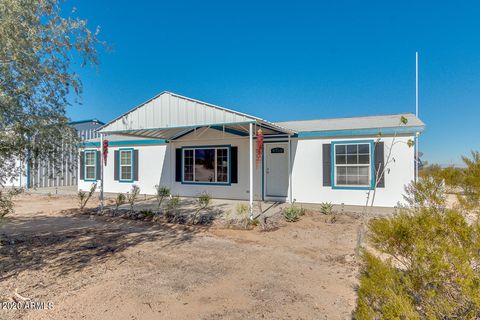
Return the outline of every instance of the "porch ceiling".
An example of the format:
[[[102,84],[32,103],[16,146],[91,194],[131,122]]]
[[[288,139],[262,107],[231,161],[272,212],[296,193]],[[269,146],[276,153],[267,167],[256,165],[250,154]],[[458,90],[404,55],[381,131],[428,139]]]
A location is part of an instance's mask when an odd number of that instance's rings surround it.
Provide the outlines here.
[[[114,132],[108,132],[122,135],[169,140],[174,140],[202,128],[208,128],[235,135],[245,137],[249,137],[249,123],[235,123],[231,124],[217,124],[200,126],[165,128],[129,130]],[[252,122],[254,129],[253,135],[255,136],[258,129],[262,129],[262,133],[266,136],[273,135],[279,135],[292,134],[292,132],[270,127],[260,123]]]

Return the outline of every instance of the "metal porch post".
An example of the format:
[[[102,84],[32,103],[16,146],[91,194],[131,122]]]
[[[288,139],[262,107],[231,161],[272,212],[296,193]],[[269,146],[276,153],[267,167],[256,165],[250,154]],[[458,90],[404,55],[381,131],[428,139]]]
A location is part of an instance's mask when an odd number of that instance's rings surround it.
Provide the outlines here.
[[[103,139],[103,133],[100,133],[100,157],[101,157],[100,161],[101,165],[100,164],[101,170],[101,178],[100,201],[100,207],[103,212],[104,206],[104,163]]]
[[[249,123],[249,200],[250,218],[253,219],[253,127],[252,123]]]

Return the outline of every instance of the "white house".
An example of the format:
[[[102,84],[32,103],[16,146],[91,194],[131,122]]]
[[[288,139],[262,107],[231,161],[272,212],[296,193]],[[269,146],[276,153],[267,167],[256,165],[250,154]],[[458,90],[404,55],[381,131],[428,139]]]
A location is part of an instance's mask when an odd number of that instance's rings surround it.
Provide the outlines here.
[[[92,139],[84,143],[80,152],[79,189],[87,190],[93,182],[101,180],[103,170],[104,192],[128,192],[133,184],[141,187],[141,193],[154,194],[156,184],[170,187],[173,194],[184,196],[195,196],[205,191],[216,198],[251,200],[296,201],[300,203],[313,203],[330,202],[335,204],[364,205],[367,192],[377,186],[375,206],[393,206],[402,199],[404,186],[415,179],[415,150],[411,145],[416,135],[424,130],[424,123],[412,114],[406,114],[283,122],[274,123],[246,114],[168,92],[164,92],[102,126],[98,131],[108,143],[108,150],[106,164],[102,160],[101,138]],[[263,148],[258,148],[258,142],[263,136]]]

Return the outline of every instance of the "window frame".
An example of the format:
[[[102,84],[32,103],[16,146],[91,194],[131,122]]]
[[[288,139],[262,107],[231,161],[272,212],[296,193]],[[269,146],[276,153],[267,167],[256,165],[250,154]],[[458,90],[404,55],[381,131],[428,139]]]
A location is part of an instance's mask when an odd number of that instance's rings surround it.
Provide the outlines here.
[[[121,148],[119,149],[118,150],[118,181],[121,182],[129,183],[134,182],[134,166],[135,162],[134,153],[134,149],[132,148]],[[122,179],[122,172],[121,170],[122,166],[124,167],[128,167],[128,165],[123,165],[121,163],[121,156],[122,152],[130,152],[131,156],[131,179]]]
[[[374,151],[374,140],[352,140],[348,141],[331,141],[331,173],[332,189],[358,190],[374,190],[375,177],[374,166],[375,166]],[[370,161],[369,165],[370,167],[369,174],[369,183],[365,185],[337,185],[336,180],[337,182],[337,168],[336,159],[335,146],[340,145],[357,145],[360,144],[369,144],[369,150]],[[353,166],[363,166],[361,164],[357,164]],[[368,165],[363,165],[364,166]]]
[[[181,173],[181,184],[204,185],[220,185],[227,186],[231,185],[231,145],[212,145],[210,146],[182,146],[181,149],[182,150],[181,155],[182,170]],[[212,182],[204,181],[195,181],[195,149],[215,149],[214,175],[216,180],[218,179],[217,166],[217,159],[218,161],[217,150],[219,149],[223,149],[227,150],[228,165],[227,180],[226,182],[220,182],[216,181]],[[185,180],[185,179],[185,150],[193,150],[193,181]]]
[[[87,182],[96,182],[98,177],[97,176],[97,150],[95,149],[86,149],[88,150],[84,150],[83,168],[84,172],[84,181]],[[89,153],[93,153],[94,155],[94,164],[92,165],[87,165],[87,154]],[[87,167],[93,167],[94,169],[94,178],[92,179],[88,179],[87,174]]]

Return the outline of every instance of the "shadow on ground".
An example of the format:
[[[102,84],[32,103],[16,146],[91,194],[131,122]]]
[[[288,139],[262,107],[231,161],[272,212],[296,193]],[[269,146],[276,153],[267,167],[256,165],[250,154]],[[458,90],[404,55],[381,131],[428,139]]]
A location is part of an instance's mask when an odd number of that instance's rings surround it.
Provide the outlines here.
[[[105,221],[105,219],[90,219],[86,216],[74,217],[36,216],[38,217],[25,219],[20,218],[10,219],[0,230],[0,281],[11,277],[23,271],[39,270],[46,267],[56,275],[63,275],[83,269],[93,262],[98,263],[107,259],[111,256],[141,243],[159,240],[160,247],[167,247],[178,246],[192,241],[196,233],[201,232],[205,228],[190,228],[120,220]]]

